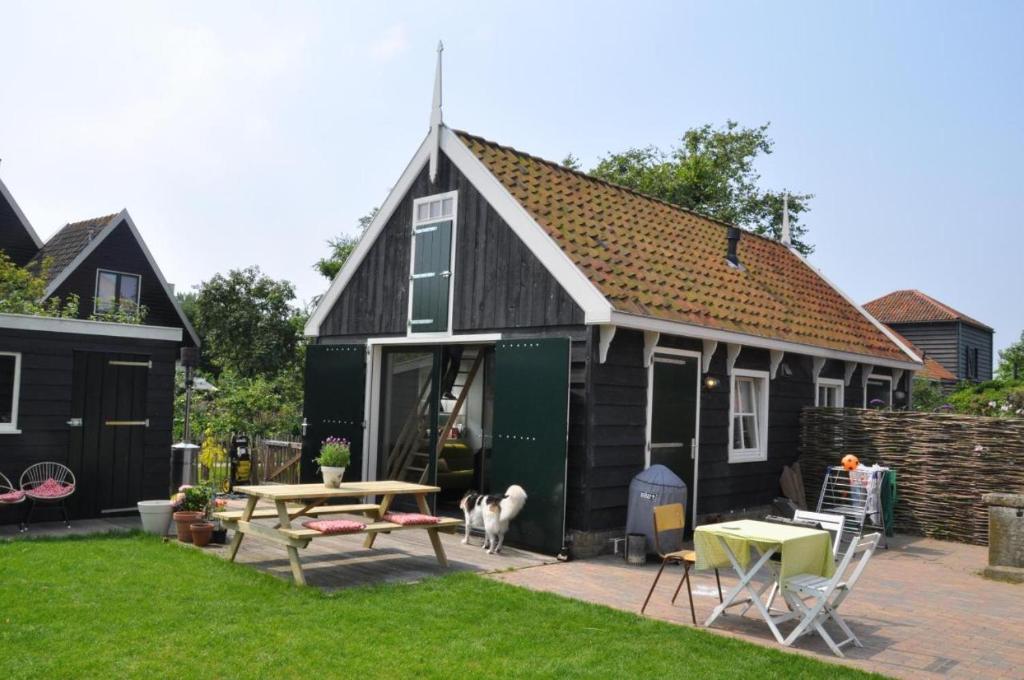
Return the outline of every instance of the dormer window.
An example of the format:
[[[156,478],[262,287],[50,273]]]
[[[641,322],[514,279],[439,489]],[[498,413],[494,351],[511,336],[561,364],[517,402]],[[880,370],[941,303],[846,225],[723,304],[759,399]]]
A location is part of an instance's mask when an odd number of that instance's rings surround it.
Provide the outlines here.
[[[97,270],[96,289],[94,299],[94,312],[99,314],[120,311],[133,311],[138,309],[140,301],[140,276],[133,274],[103,270]]]

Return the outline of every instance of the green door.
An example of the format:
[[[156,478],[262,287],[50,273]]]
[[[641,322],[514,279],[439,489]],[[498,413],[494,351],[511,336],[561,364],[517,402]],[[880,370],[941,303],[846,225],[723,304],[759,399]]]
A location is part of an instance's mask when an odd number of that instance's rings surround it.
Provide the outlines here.
[[[660,355],[653,356],[651,374],[652,380],[649,413],[650,418],[649,465],[660,464],[666,466],[686,483],[687,491],[686,523],[687,531],[691,531],[693,526],[692,514],[694,493],[694,473],[696,452],[699,364],[700,359],[696,357],[670,354]]]
[[[411,333],[444,332],[448,330],[451,253],[452,221],[448,220],[416,226],[413,235],[413,264],[411,280],[412,298],[409,323]]]
[[[521,485],[529,496],[522,513],[511,524],[507,539],[510,543],[547,554],[557,554],[564,546],[569,385],[569,338],[550,338],[544,339],[501,341],[496,344],[495,355],[493,452],[490,464],[490,493],[501,493],[512,484]]]
[[[319,454],[320,443],[329,436],[349,439],[351,448],[351,461],[345,472],[344,481],[357,481],[361,479],[362,471],[366,346],[354,345],[309,345],[306,350],[304,402],[304,430],[301,469],[301,479],[307,483],[319,481],[318,468],[313,461]]]

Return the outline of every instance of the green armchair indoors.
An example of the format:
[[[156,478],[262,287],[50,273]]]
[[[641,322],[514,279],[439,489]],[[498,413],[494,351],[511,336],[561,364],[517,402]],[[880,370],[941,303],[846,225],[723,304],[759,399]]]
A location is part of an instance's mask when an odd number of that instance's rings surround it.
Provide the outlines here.
[[[476,454],[464,440],[450,440],[445,443],[437,462],[437,486],[441,487],[445,493],[462,493],[467,490],[473,488],[474,472],[474,466]]]

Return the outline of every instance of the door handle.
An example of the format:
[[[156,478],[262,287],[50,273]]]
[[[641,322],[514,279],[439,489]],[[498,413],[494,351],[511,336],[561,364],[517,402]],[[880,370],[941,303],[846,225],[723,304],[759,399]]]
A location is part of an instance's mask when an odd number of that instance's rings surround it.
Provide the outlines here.
[[[65,422],[69,427],[83,427],[83,419],[74,417]]]
[[[690,450],[691,456],[691,460],[695,460],[696,454],[696,438],[691,438]]]
[[[448,271],[444,271],[440,273],[440,277],[446,279],[450,278],[452,272]]]

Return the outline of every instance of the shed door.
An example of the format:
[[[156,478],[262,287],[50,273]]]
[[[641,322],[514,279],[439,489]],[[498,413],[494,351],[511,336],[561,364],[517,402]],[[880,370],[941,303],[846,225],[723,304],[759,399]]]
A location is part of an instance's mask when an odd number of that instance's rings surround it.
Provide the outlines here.
[[[495,352],[493,453],[490,464],[490,493],[502,493],[510,484],[519,484],[526,491],[528,499],[522,513],[511,523],[507,541],[548,554],[556,554],[564,547],[568,417],[570,343],[568,337],[497,342]]]
[[[304,413],[305,432],[303,438],[301,477],[307,483],[319,481],[319,471],[313,459],[318,457],[321,442],[329,436],[340,437],[350,440],[352,456],[344,476],[344,481],[359,481],[362,476],[366,346],[353,345],[309,345],[306,350]]]
[[[413,234],[413,263],[411,277],[410,333],[438,332],[446,332],[448,328],[451,261],[452,220],[416,225]]]
[[[143,499],[146,435],[150,424],[147,412],[147,393],[150,365],[148,356],[75,351],[73,361],[71,417],[68,422],[70,434],[67,465],[76,476],[76,493],[72,497],[73,513],[85,516],[96,516],[102,513],[133,510],[137,502]],[[149,464],[162,466],[161,472],[166,472],[165,458],[157,458]]]
[[[697,444],[697,423],[699,384],[699,357],[656,354],[651,362],[648,413],[649,423],[648,466],[658,464],[666,466],[685,482],[687,489],[686,526],[687,532],[692,531],[695,502],[695,464]]]

